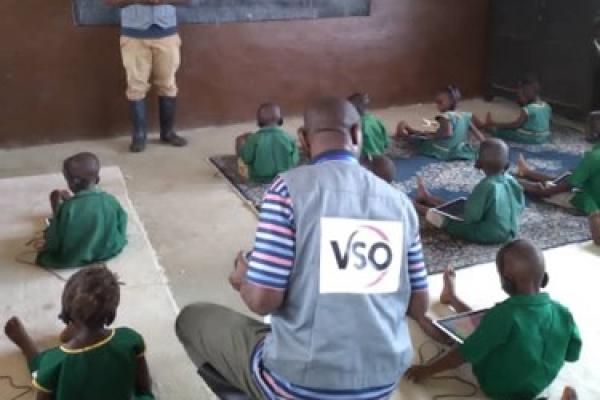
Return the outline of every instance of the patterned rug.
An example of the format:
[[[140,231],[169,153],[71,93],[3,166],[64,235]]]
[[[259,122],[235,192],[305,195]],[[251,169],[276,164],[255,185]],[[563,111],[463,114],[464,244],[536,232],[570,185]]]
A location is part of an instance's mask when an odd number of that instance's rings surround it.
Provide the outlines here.
[[[411,155],[407,149],[395,143],[388,155],[394,159],[397,171],[395,187],[409,195],[413,195],[416,188],[416,176],[423,177],[432,194],[450,200],[457,197],[467,195],[484,176],[473,167],[473,162],[465,161],[441,162],[431,158]],[[590,240],[590,235],[586,217],[578,216],[554,206],[539,202],[528,201],[528,205],[522,216],[520,236],[532,240],[543,249],[558,247],[567,244]],[[590,149],[591,145],[585,142],[581,133],[570,128],[555,127],[553,143],[538,145],[526,145],[510,143],[513,165],[521,152],[532,167],[551,175],[558,175],[575,167],[584,151]],[[430,273],[440,273],[446,266],[451,265],[458,269],[482,263],[493,261],[499,246],[487,246],[468,243],[462,240],[453,238],[423,222],[422,227],[422,238],[427,265]],[[249,181],[238,173],[237,157],[230,155],[210,157],[210,161],[233,186],[243,198],[258,211],[263,194],[268,185],[258,184]]]

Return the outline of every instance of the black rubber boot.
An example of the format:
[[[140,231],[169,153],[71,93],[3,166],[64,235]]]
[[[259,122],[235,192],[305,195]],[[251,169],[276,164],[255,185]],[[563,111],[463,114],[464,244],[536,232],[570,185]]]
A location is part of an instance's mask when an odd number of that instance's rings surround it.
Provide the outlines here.
[[[177,135],[174,130],[176,113],[176,97],[172,97],[160,96],[159,99],[160,132],[160,140],[165,143],[167,143],[177,147],[181,147],[187,145],[187,140],[184,138]]]
[[[132,141],[130,147],[130,152],[137,153],[144,151],[146,146],[147,135],[146,114],[146,103],[145,99],[135,101],[130,101],[130,107],[131,119],[133,127],[132,136]]]

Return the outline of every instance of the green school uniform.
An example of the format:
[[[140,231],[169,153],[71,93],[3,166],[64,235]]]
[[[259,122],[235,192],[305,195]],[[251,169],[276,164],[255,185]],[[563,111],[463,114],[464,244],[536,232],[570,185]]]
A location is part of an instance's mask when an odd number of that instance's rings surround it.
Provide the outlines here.
[[[507,140],[529,144],[539,144],[548,142],[551,136],[550,125],[552,114],[552,109],[547,103],[541,101],[528,104],[521,109],[527,114],[527,120],[520,128],[514,129],[498,129],[494,132],[494,136]]]
[[[78,267],[97,262],[105,261],[119,254],[127,243],[126,235],[127,215],[118,202],[113,196],[97,188],[77,192],[72,198],[62,203],[56,214],[52,219],[45,233],[45,246],[37,255],[37,263],[42,266],[55,269]]]
[[[600,211],[600,144],[598,144],[590,151],[585,153],[583,159],[570,177],[570,181],[571,185],[579,190],[575,194],[571,202],[574,207],[587,215]]]
[[[483,318],[480,324],[473,334],[465,340],[459,351],[464,360],[472,364],[473,371],[483,392],[492,399],[505,400],[532,400],[552,383],[566,360],[571,362],[578,361],[582,344],[578,329],[571,314],[567,308],[551,300],[547,293],[532,295],[521,295],[513,296],[490,309]]]
[[[66,349],[63,346],[51,349],[41,354],[29,364],[33,377],[33,385],[37,390],[47,393],[52,393],[55,400],[154,400],[153,394],[136,394],[136,378],[138,358],[144,355],[145,345],[142,337],[132,329],[126,328],[118,328],[113,330],[108,338],[94,345],[83,349],[75,350]]]
[[[446,112],[435,119],[444,119],[448,121],[452,128],[452,136],[448,138],[431,140],[419,140],[417,143],[418,152],[423,155],[433,157],[444,161],[455,160],[474,160],[477,156],[477,152],[468,142],[468,136],[471,124],[472,114],[467,112]]]
[[[483,244],[499,244],[504,243],[515,238],[518,232],[519,218],[525,206],[525,200],[523,190],[519,183],[511,176],[507,174],[501,174],[486,177],[477,185],[469,196],[465,208],[464,221],[456,221],[447,218],[442,227],[449,234],[471,242]]]
[[[256,182],[263,183],[269,183],[279,174],[295,167],[299,161],[299,154],[297,146],[293,139],[284,131],[278,127],[272,126],[262,128],[255,133],[249,136],[241,150],[240,156],[243,162],[248,166],[250,179]]]
[[[390,142],[387,131],[382,121],[372,114],[366,113],[361,117],[362,125],[363,140],[362,155],[365,156],[378,156],[383,155],[385,151],[388,147]]]

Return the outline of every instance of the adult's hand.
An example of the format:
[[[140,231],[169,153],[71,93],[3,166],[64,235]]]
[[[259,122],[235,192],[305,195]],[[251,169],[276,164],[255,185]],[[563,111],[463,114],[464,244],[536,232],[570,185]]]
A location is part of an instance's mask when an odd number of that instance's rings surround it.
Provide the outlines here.
[[[229,277],[229,281],[232,287],[237,291],[239,291],[245,279],[248,269],[248,263],[244,254],[244,251],[240,251],[237,256],[234,262],[234,269]]]

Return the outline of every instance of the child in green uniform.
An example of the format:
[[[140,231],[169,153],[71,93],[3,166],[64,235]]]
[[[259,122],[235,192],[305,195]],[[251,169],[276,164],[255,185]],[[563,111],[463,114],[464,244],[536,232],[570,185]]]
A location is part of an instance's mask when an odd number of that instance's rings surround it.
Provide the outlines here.
[[[525,240],[516,240],[503,247],[497,255],[497,267],[503,289],[510,296],[507,300],[492,307],[485,315],[473,334],[466,339],[463,344],[454,348],[444,356],[427,366],[414,366],[405,373],[408,379],[419,382],[441,372],[456,368],[465,363],[470,363],[482,391],[492,399],[505,400],[509,399],[532,400],[549,386],[558,374],[565,361],[574,362],[579,359],[582,344],[576,323],[568,309],[551,299],[548,294],[540,292],[548,282],[542,253],[530,242]],[[454,271],[449,267],[444,274],[444,286],[440,301],[453,307],[456,312],[467,312],[472,310],[455,293]],[[576,398],[574,391],[568,387],[563,398]]]
[[[538,82],[531,77],[520,82],[517,93],[519,105],[521,106],[521,111],[519,116],[515,121],[509,122],[498,122],[493,120],[490,113],[488,113],[485,123],[475,122],[483,128],[490,130],[494,136],[511,141],[529,144],[537,144],[549,142],[551,136],[550,125],[552,114],[552,109],[548,104],[540,99],[539,95],[540,87]]]
[[[127,215],[114,197],[98,188],[100,165],[98,158],[93,153],[80,153],[64,160],[63,173],[72,194],[66,191],[53,191],[50,197],[53,216],[45,233],[45,243],[37,255],[37,264],[50,268],[67,268],[78,267],[107,260],[119,254],[126,244]]]
[[[128,328],[107,329],[115,319],[120,295],[119,285],[115,276],[106,267],[90,267],[79,271],[71,277],[65,286],[62,297],[62,310],[60,317],[67,326],[61,337],[62,345],[44,352],[40,352],[18,318],[14,317],[5,324],[5,332],[8,338],[19,347],[27,359],[33,378],[33,385],[36,390],[38,400],[95,400],[99,399],[114,400],[150,400],[155,398],[151,392],[151,383],[145,356],[145,345],[141,336],[133,330]]]
[[[260,129],[254,133],[247,133],[238,137],[236,141],[236,153],[248,167],[250,180],[260,183],[269,183],[279,174],[295,167],[299,161],[299,152],[295,141],[281,128],[283,120],[280,107],[271,103],[265,103],[259,107],[257,114],[257,122]]]
[[[498,139],[488,139],[482,143],[478,159],[475,164],[476,168],[483,170],[486,176],[474,189],[467,200],[463,222],[444,217],[434,209],[446,202],[428,193],[422,180],[418,179],[418,192],[415,202],[415,207],[420,214],[426,217],[427,221],[451,235],[471,242],[483,244],[501,244],[515,238],[518,232],[519,219],[525,205],[523,190],[517,181],[513,177],[506,173],[509,165],[508,148],[505,143]]]
[[[370,158],[383,155],[388,147],[390,142],[386,127],[381,120],[371,113],[367,112],[370,103],[370,99],[368,95],[364,93],[354,93],[347,100],[354,105],[361,117],[361,128],[363,135],[362,151],[361,155],[363,159]]]
[[[473,160],[477,158],[477,151],[468,142],[469,132],[473,132],[478,140],[484,140],[483,135],[472,122],[472,114],[467,112],[460,112],[456,111],[460,96],[459,90],[453,86],[449,86],[436,95],[435,103],[441,114],[437,116],[436,120],[439,124],[439,128],[434,131],[422,131],[411,128],[404,122],[400,122],[397,129],[397,138],[406,140],[415,145],[419,154],[446,161],[453,160]]]

